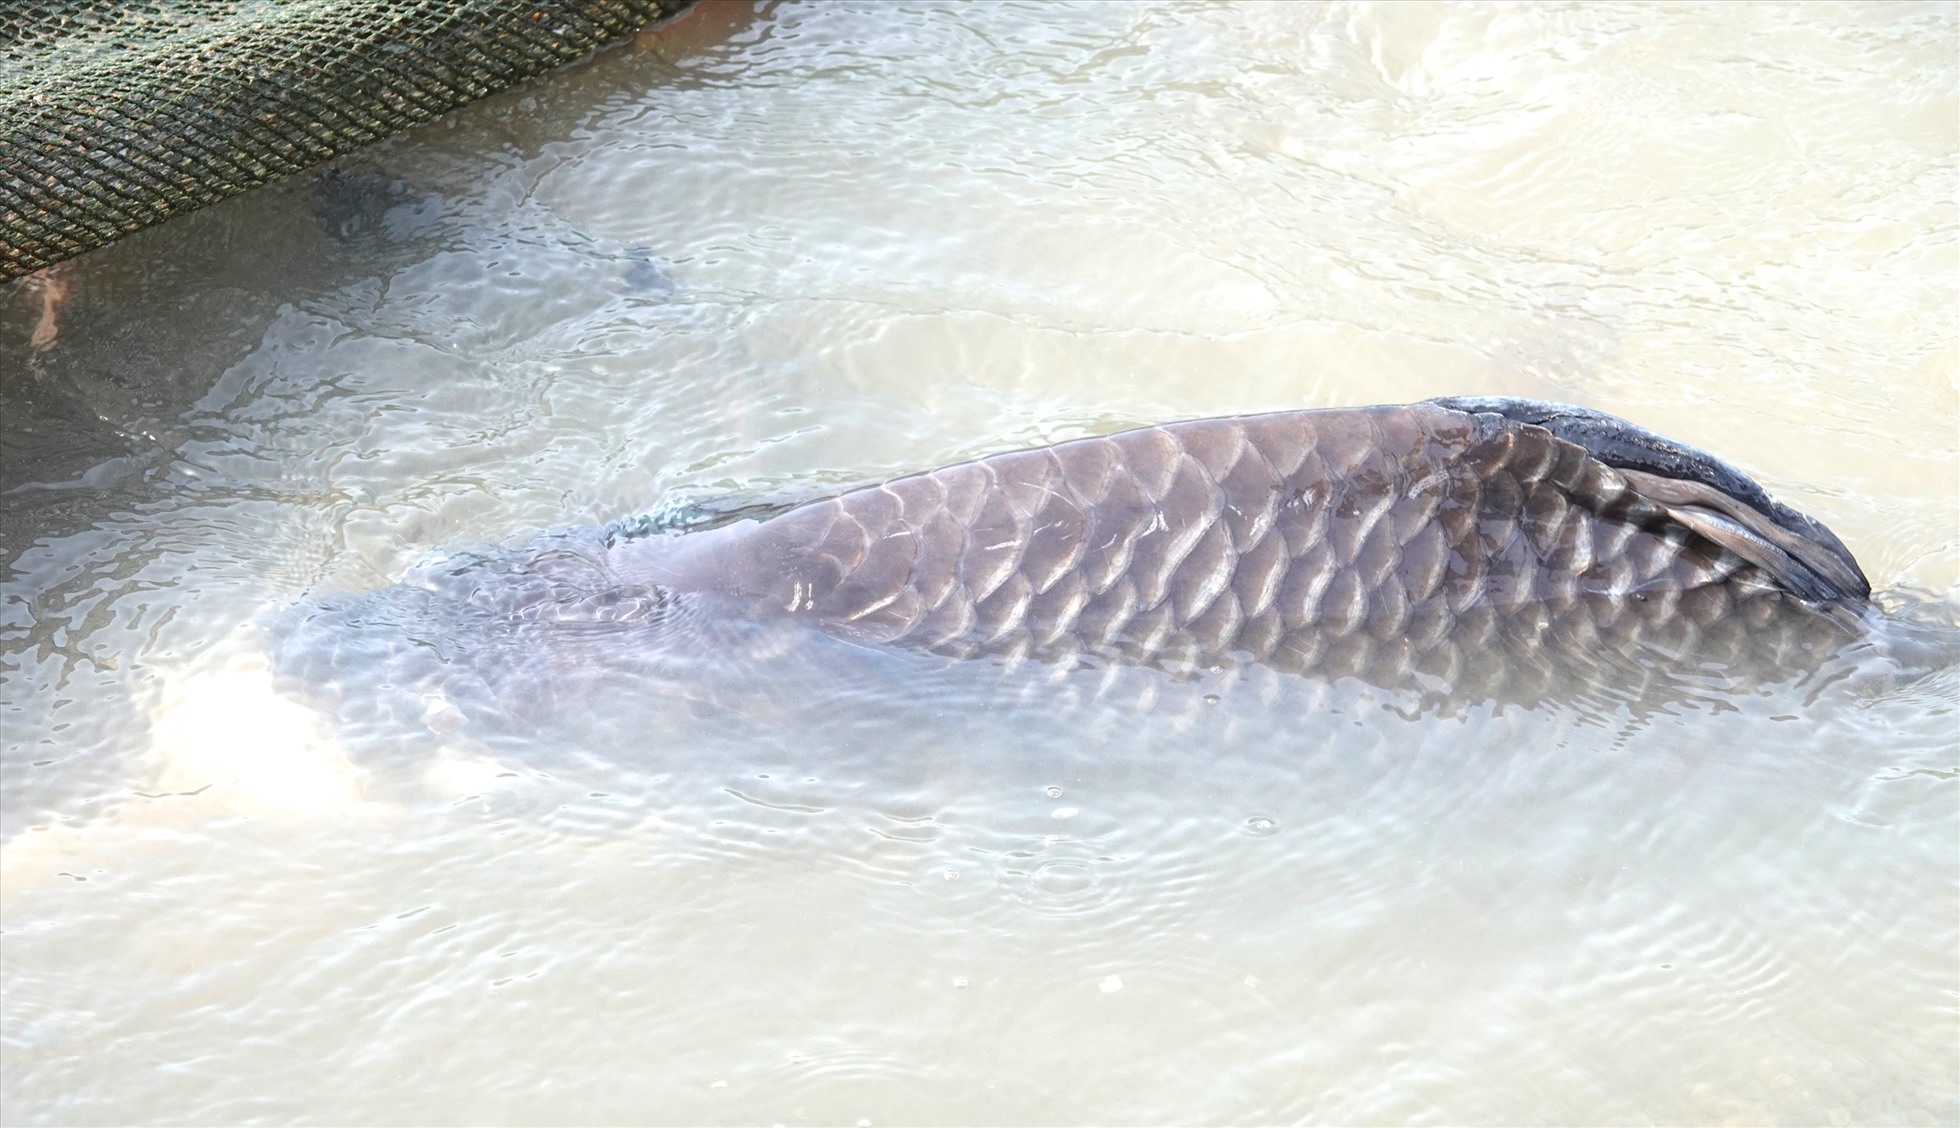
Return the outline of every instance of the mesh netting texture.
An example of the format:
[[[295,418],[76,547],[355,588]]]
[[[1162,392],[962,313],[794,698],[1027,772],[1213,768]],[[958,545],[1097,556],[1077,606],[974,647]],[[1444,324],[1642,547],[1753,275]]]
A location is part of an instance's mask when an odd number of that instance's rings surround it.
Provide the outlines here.
[[[692,0],[240,0],[8,0],[0,5],[0,280],[14,278],[165,220],[334,158],[547,71],[685,8]]]

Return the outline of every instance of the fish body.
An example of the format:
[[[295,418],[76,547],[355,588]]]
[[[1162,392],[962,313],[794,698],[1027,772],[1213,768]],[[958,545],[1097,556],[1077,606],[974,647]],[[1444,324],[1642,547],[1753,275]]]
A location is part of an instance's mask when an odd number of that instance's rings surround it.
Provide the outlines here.
[[[710,594],[748,616],[798,618],[840,637],[964,658],[985,655],[1070,667],[1085,663],[1157,666],[1178,675],[1258,663],[1296,674],[1357,677],[1377,685],[1442,687],[1474,696],[1535,697],[1559,677],[1677,666],[1783,667],[1832,650],[1858,631],[1870,589],[1837,539],[1717,460],[1600,414],[1564,407],[1563,426],[1530,400],[1479,400],[1301,411],[1172,423],[978,459],[808,503],[777,516],[675,538],[622,539],[609,549],[608,569],[637,589]]]
[[[794,506],[741,510],[739,518],[685,532],[649,521],[545,533],[514,547],[444,557],[382,592],[303,602],[275,632],[288,682],[343,714],[416,715],[432,698],[520,717],[579,699],[582,685],[657,680],[742,682],[751,663],[800,679],[783,654],[812,655],[810,636],[993,663],[1069,679],[1082,666],[1115,675],[1144,666],[1180,679],[1247,674],[1358,682],[1435,701],[1535,702],[1600,696],[1647,705],[1804,675],[1875,632],[1868,583],[1839,539],[1716,458],[1590,410],[1520,400],[1456,399],[1405,405],[1293,411],[1172,423],[976,459]]]

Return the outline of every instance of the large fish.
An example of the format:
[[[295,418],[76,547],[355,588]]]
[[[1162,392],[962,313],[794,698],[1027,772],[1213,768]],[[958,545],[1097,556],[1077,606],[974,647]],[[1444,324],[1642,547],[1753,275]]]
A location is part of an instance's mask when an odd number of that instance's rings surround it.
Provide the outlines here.
[[[515,550],[449,559],[417,572],[398,594],[417,601],[420,626],[452,616],[420,642],[448,668],[495,664],[534,670],[545,651],[600,656],[715,635],[702,624],[718,621],[732,663],[744,639],[799,625],[852,641],[1064,673],[1079,666],[1160,668],[1175,677],[1258,668],[1463,700],[1537,701],[1576,686],[1606,686],[1620,699],[1653,696],[1708,679],[1773,679],[1812,670],[1875,622],[1867,580],[1839,538],[1719,460],[1596,411],[1524,400],[1457,397],[1409,405],[1299,411],[1175,423],[992,456],[689,533],[643,524],[549,534]],[[286,654],[314,682],[343,675],[351,664],[403,660],[385,633],[393,614],[328,606],[303,617],[367,629],[358,643],[345,631],[298,631]]]
[[[670,597],[705,596],[738,615],[803,620],[837,636],[961,657],[990,654],[1068,667],[1084,663],[1158,666],[1177,674],[1244,664],[1485,696],[1532,697],[1557,676],[1599,667],[1782,668],[1820,657],[1857,633],[1871,589],[1851,554],[1827,528],[1777,502],[1753,481],[1715,458],[1596,411],[1530,401],[1459,397],[1398,406],[1296,411],[1168,424],[983,458],[805,504],[777,516],[680,536],[610,535],[584,588],[507,611],[555,619],[620,615],[620,593],[646,614]]]

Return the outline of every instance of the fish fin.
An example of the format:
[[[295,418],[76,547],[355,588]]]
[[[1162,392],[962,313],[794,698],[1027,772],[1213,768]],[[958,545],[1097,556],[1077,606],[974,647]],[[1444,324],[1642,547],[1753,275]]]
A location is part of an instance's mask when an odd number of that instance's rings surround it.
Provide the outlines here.
[[[1807,601],[1815,603],[1862,599],[1869,595],[1869,586],[1853,562],[1781,526],[1757,509],[1702,482],[1665,478],[1639,470],[1621,469],[1621,474],[1638,494],[1662,506],[1674,520],[1762,569],[1775,583]]]
[[[1576,406],[1510,397],[1456,396],[1427,401],[1439,406],[1476,415],[1497,415],[1515,424],[1536,426],[1578,446],[1603,463],[1621,472],[1639,493],[1665,508],[1680,523],[1756,565],[1787,590],[1811,603],[1869,601],[1871,587],[1848,548],[1824,524],[1777,501],[1753,479],[1709,453],[1665,437],[1608,414]]]

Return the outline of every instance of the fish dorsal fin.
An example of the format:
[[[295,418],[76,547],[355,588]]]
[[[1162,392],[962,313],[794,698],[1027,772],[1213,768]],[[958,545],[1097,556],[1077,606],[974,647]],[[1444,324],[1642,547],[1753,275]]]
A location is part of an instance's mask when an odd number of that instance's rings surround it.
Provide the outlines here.
[[[1846,567],[1836,556],[1776,525],[1757,511],[1702,483],[1663,478],[1639,470],[1621,469],[1622,476],[1637,493],[1662,506],[1671,517],[1698,534],[1762,569],[1773,582],[1805,600],[1822,603],[1864,596],[1864,578]]]
[[[1760,567],[1772,581],[1811,603],[1862,603],[1870,598],[1870,586],[1851,553],[1826,526],[1772,498],[1759,484],[1727,463],[1697,448],[1669,439],[1611,415],[1576,406],[1516,398],[1458,396],[1428,401],[1454,410],[1498,415],[1516,424],[1534,425],[1578,446],[1622,474],[1635,491],[1667,510],[1671,517],[1699,535]]]

